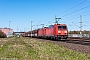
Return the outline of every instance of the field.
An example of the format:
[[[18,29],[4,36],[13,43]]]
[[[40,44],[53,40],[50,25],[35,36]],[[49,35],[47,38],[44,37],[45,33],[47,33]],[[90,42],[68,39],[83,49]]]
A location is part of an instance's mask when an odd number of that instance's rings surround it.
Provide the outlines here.
[[[62,46],[60,46],[55,44],[43,42],[39,41],[35,39],[27,38],[23,37],[17,38],[19,37],[15,37],[11,38],[0,38],[0,60],[6,60],[4,59],[9,60],[90,60],[90,55],[88,54],[84,54],[80,52],[73,51]]]

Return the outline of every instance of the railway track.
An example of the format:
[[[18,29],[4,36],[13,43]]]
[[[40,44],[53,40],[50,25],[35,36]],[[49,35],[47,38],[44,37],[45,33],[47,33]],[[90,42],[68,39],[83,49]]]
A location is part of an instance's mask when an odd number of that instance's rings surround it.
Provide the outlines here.
[[[66,40],[62,39],[64,40],[54,40],[46,39],[41,39],[43,40],[47,40],[54,41],[58,42],[56,41],[60,42],[64,42],[76,44],[85,45],[90,46],[90,38],[77,38],[73,37],[75,38],[69,38]]]
[[[90,38],[68,38],[68,40],[64,42],[71,43],[84,45],[86,45],[90,46]]]

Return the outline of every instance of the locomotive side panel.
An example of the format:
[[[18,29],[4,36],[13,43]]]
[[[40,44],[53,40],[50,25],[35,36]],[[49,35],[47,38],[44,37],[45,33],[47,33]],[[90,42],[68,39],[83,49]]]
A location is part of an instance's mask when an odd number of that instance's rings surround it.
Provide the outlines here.
[[[54,27],[50,28],[47,28],[46,31],[46,36],[54,36]]]
[[[38,35],[39,37],[43,37],[44,35],[44,30],[43,29],[39,29],[38,31]]]

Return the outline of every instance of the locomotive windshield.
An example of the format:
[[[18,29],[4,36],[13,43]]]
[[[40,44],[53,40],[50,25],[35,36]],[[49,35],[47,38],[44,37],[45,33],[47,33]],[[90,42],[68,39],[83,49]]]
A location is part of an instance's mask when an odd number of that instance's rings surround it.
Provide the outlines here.
[[[58,26],[58,28],[59,30],[64,29],[66,29],[66,26]]]

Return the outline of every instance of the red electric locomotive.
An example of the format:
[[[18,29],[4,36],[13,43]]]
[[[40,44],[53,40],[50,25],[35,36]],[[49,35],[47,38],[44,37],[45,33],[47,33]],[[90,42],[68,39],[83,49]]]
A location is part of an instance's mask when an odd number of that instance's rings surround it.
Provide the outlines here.
[[[47,28],[46,29],[46,35],[45,36],[52,39],[67,39],[68,37],[68,29],[66,24],[56,24]]]
[[[67,39],[68,37],[68,29],[66,24],[56,24],[54,25],[55,31],[55,36],[57,40],[58,38],[61,39]]]

